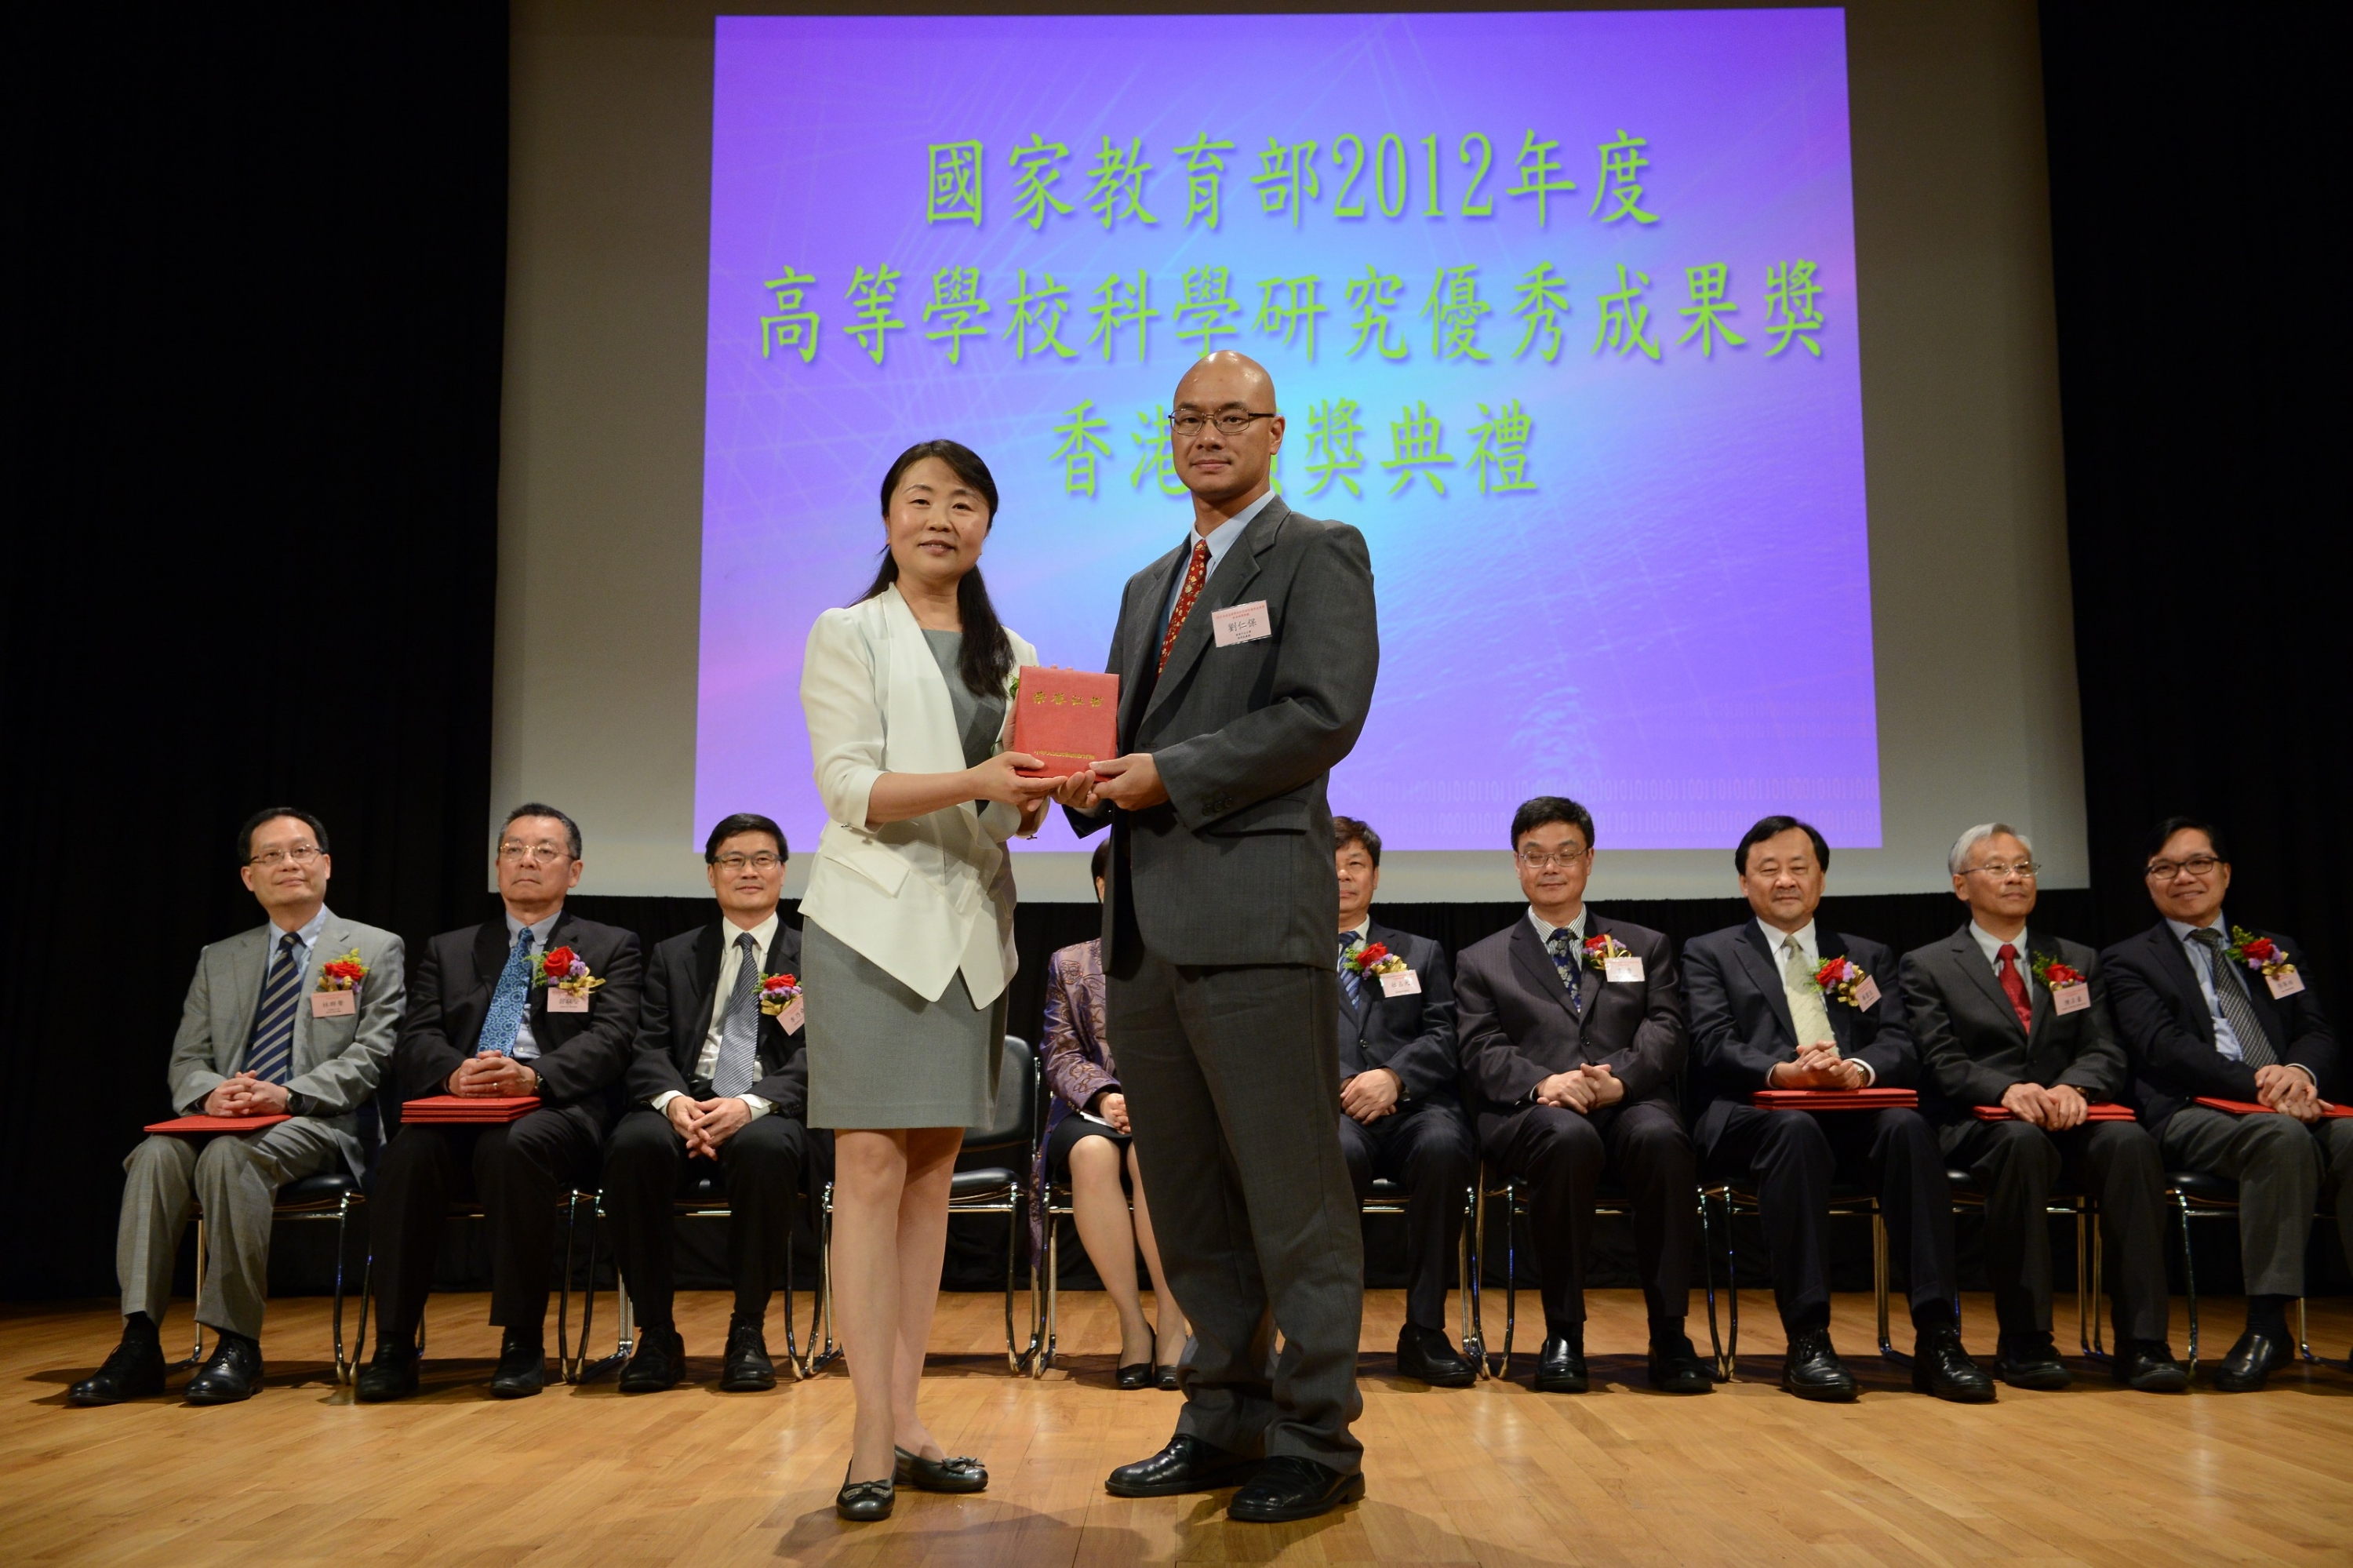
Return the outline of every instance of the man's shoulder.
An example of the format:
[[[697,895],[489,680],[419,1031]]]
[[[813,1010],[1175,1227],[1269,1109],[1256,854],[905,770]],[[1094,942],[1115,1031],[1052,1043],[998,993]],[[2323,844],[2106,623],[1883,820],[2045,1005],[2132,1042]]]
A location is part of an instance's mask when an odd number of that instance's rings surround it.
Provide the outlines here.
[[[1280,514],[1268,520],[1274,525],[1275,536],[1269,547],[1274,550],[1305,553],[1327,549],[1364,549],[1363,535],[1357,526],[1339,520],[1316,517],[1293,509],[1278,496],[1275,504],[1281,508]]]
[[[1663,932],[1639,924],[1606,916],[1596,910],[1588,926],[1593,934],[1605,934],[1614,938],[1631,949],[1663,949],[1672,944]]]
[[[1442,959],[1443,949],[1435,939],[1389,926],[1378,920],[1368,923],[1367,935],[1369,940],[1380,942],[1407,960],[1411,967],[1419,968],[1434,959]]]
[[[1967,924],[1954,933],[1907,950],[1899,960],[1901,967],[1908,970],[1928,970],[1953,957],[1957,943],[1974,947],[1969,938]]]
[[[1739,945],[1754,928],[1754,922],[1744,922],[1693,938],[1684,947],[1686,963],[1699,959],[1719,966],[1728,963],[1736,954]]]
[[[691,959],[698,945],[713,933],[716,923],[708,922],[664,939],[654,946],[651,956],[658,961],[684,961]]]
[[[1501,929],[1461,948],[1456,960],[1458,971],[1467,971],[1473,968],[1501,969],[1507,962],[1509,948],[1516,930],[1527,924],[1524,915]]]
[[[394,932],[363,922],[332,915],[322,933],[322,939],[348,941],[359,947],[364,953],[403,945],[403,938]]]
[[[558,945],[585,946],[601,946],[617,949],[638,947],[639,939],[636,933],[627,928],[568,914],[551,931],[551,941]]]
[[[2112,944],[2098,952],[2098,960],[2104,968],[2122,967],[2134,969],[2153,970],[2164,943],[2175,940],[2167,922],[2160,920],[2151,927]]]
[[[1885,943],[1872,938],[1841,930],[1836,935],[1849,959],[1868,973],[1894,968],[1894,957],[1892,948]]]

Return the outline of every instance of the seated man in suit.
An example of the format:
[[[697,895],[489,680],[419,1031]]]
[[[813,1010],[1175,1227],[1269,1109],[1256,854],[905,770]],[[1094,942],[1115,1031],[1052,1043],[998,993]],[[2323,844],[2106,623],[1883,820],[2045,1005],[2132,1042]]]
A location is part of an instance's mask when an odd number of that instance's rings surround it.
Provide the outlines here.
[[[704,858],[722,918],[657,945],[648,966],[638,1032],[625,1087],[634,1108],[620,1120],[607,1150],[606,1184],[621,1270],[643,1337],[618,1385],[628,1394],[673,1387],[683,1376],[683,1340],[673,1324],[673,1202],[683,1186],[706,1176],[722,1176],[731,1213],[728,1258],[735,1296],[720,1387],[735,1393],[773,1389],[776,1377],[765,1343],[764,1322],[774,1283],[782,1274],[811,1136],[805,1123],[808,1071],[797,999],[764,995],[769,977],[797,977],[800,938],[781,918],[780,903],[788,854],[782,829],[767,817],[745,813],[725,818],[709,834]]]
[[[1461,951],[1457,987],[1462,1057],[1482,1152],[1525,1180],[1547,1335],[1539,1354],[1535,1387],[1544,1392],[1583,1392],[1589,1385],[1583,1344],[1584,1287],[1597,1189],[1606,1168],[1632,1199],[1637,1266],[1649,1314],[1649,1381],[1673,1393],[1712,1393],[1714,1384],[1683,1329],[1696,1234],[1695,1157],[1675,1102],[1686,1049],[1684,1015],[1671,944],[1660,932],[1596,916],[1582,902],[1594,859],[1594,821],[1577,802],[1539,796],[1518,808],[1510,831],[1519,880],[1530,904],[1527,917]]]
[[[269,917],[263,925],[202,949],[167,1070],[175,1115],[292,1117],[250,1135],[150,1136],[130,1154],[118,1231],[118,1269],[124,1319],[123,1338],[96,1374],[69,1389],[69,1404],[96,1406],[163,1393],[165,1372],[157,1327],[171,1296],[174,1260],[194,1202],[200,1203],[207,1233],[207,1266],[195,1316],[218,1334],[214,1353],[185,1388],[190,1404],[216,1404],[245,1400],[258,1388],[272,1209],[280,1186],[339,1165],[362,1174],[359,1109],[375,1091],[404,1005],[403,943],[390,933],[332,915],[324,904],[332,866],[324,824],[294,807],[273,807],[255,814],[237,834],[241,878]]]
[[[2232,868],[2217,832],[2205,822],[2177,817],[2163,823],[2152,841],[2145,877],[2161,918],[2154,927],[2102,953],[2112,1013],[2135,1070],[2137,1109],[2159,1144],[2167,1168],[2213,1173],[2239,1182],[2239,1224],[2248,1309],[2246,1330],[2223,1360],[2214,1384],[2225,1392],[2253,1391],[2294,1353],[2284,1308],[2305,1291],[2306,1254],[2316,1197],[2331,1192],[2347,1257],[2353,1256],[2353,1120],[2323,1118],[2319,1090],[2337,1066],[2337,1043],[2315,995],[2299,972],[2299,945],[2274,932],[2243,932],[2222,917]],[[2258,1103],[2278,1113],[2235,1115],[2189,1103],[2200,1097]]]
[[[558,1200],[571,1190],[594,1191],[602,1144],[635,1041],[643,962],[635,934],[569,915],[564,902],[584,872],[578,827],[554,807],[531,802],[511,812],[499,836],[494,863],[503,918],[432,938],[415,976],[408,1013],[393,1057],[390,1088],[399,1098],[539,1097],[541,1107],[506,1125],[404,1125],[385,1150],[372,1211],[379,1331],[377,1353],[357,1380],[356,1398],[368,1404],[406,1397],[417,1391],[417,1333],[450,1201],[463,1194],[479,1202],[491,1228],[493,1286],[491,1321],[505,1330],[490,1391],[501,1399],[536,1394],[544,1384],[543,1333]],[[573,990],[550,984],[545,960],[568,952]]]
[[[1749,1097],[1762,1088],[1829,1090],[1913,1086],[1918,1061],[1905,1025],[1893,954],[1882,944],[1816,926],[1831,850],[1817,829],[1788,816],[1768,816],[1751,827],[1735,852],[1741,887],[1757,918],[1694,940],[1684,951],[1684,981],[1703,1107],[1694,1130],[1703,1169],[1754,1181],[1770,1246],[1777,1300],[1788,1340],[1782,1386],[1801,1398],[1852,1401],[1858,1386],[1831,1347],[1827,1220],[1832,1181],[1843,1178],[1876,1192],[1896,1255],[1905,1260],[1915,1339],[1913,1386],[1951,1400],[1978,1404],[1996,1397],[1991,1381],[1964,1352],[1955,1307],[1958,1288],[1950,1196],[1941,1149],[1931,1125],[1915,1109],[1824,1112],[1757,1107]],[[1844,966],[1824,980],[1823,966],[1841,959]]]
[[[1449,1285],[1455,1273],[1466,1193],[1476,1173],[1476,1155],[1457,1097],[1456,1008],[1447,960],[1437,942],[1373,922],[1369,907],[1379,884],[1380,839],[1376,831],[1353,817],[1334,817],[1339,899],[1338,964],[1342,1149],[1360,1203],[1378,1176],[1406,1186],[1409,1261],[1407,1316],[1397,1344],[1399,1374],[1445,1387],[1470,1386],[1478,1374],[1448,1336],[1444,1326]]]
[[[2162,1258],[2162,1170],[2155,1139],[2132,1120],[2087,1121],[2089,1104],[2115,1102],[2125,1090],[2128,1065],[2111,1027],[2103,968],[2090,948],[2028,929],[2039,871],[2024,835],[1998,821],[1972,827],[1958,837],[1947,859],[1955,892],[1972,916],[1953,937],[1905,955],[1899,972],[1904,1001],[1947,1157],[1970,1172],[1983,1191],[1987,1250],[2000,1332],[1996,1374],[2016,1388],[2057,1390],[2072,1381],[2052,1340],[2048,1196],[2063,1177],[2094,1199],[2113,1279],[2114,1377],[2145,1392],[2176,1392],[2187,1387],[2187,1374],[2167,1345],[2169,1304]],[[1977,1107],[2004,1108],[2008,1119],[1978,1119]]]

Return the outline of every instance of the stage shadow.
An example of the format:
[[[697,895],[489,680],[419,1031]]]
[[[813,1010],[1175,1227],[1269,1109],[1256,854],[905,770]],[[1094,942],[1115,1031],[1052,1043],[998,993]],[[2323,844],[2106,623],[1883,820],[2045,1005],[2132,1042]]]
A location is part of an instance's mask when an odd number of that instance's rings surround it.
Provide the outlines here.
[[[821,1565],[849,1555],[868,1563],[919,1556],[925,1563],[1068,1563],[1077,1560],[1082,1537],[1095,1559],[1134,1563],[1144,1556],[1145,1539],[1138,1531],[1118,1527],[1083,1528],[1050,1514],[987,1501],[985,1495],[954,1497],[901,1489],[892,1519],[877,1523],[853,1524],[838,1519],[829,1500],[797,1517],[773,1553],[782,1563]]]

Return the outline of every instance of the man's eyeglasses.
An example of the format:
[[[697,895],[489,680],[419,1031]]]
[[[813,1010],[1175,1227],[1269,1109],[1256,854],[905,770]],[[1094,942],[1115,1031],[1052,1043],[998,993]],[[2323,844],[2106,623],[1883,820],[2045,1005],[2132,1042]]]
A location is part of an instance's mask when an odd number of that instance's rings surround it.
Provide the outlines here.
[[[731,853],[718,855],[712,863],[729,874],[738,874],[747,868],[765,874],[784,863],[782,857],[769,852],[761,852],[748,855],[739,853]]]
[[[1550,853],[1528,850],[1518,851],[1514,857],[1520,864],[1531,870],[1539,872],[1556,867],[1567,869],[1585,859],[1590,853],[1587,848]]]
[[[321,857],[322,852],[314,844],[301,844],[289,849],[272,849],[255,855],[247,863],[255,868],[269,869],[290,862],[298,866],[308,866],[316,863]]]
[[[2039,863],[2029,860],[2016,863],[1995,861],[1968,868],[1971,873],[1984,874],[1998,881],[2006,879],[2014,874],[2021,878],[2031,879],[2035,877],[2040,868]]]
[[[2222,863],[2219,857],[2210,854],[2190,856],[2180,862],[2158,860],[2148,863],[2146,874],[2148,879],[2161,883],[2170,883],[2184,874],[2201,878],[2211,875]]]
[[[501,861],[512,863],[554,863],[568,862],[572,857],[566,848],[546,844],[530,845],[509,840],[499,847],[498,857]]]
[[[1188,410],[1168,416],[1169,424],[1176,435],[1187,440],[1198,437],[1206,423],[1214,421],[1221,432],[1229,435],[1239,434],[1255,421],[1275,417],[1273,412],[1258,413],[1229,409],[1208,416]]]

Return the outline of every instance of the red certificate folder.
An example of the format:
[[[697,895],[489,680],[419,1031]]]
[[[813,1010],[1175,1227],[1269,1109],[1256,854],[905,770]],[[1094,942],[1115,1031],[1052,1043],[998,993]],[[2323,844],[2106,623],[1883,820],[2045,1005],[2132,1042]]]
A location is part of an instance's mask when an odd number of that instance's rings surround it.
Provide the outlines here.
[[[1116,674],[1035,666],[1021,667],[1008,750],[1039,757],[1045,768],[1023,776],[1034,778],[1065,778],[1091,762],[1117,757],[1116,726],[1120,681]]]
[[[2210,1097],[2197,1097],[2194,1101],[2196,1105],[2234,1115],[2261,1114],[2277,1114],[2273,1108],[2256,1102],[2246,1102]],[[2322,1114],[2324,1118],[2353,1118],[2353,1107],[2324,1104]]]
[[[2086,1105],[2086,1122],[2127,1121],[2136,1119],[2136,1114],[2131,1107],[2118,1103],[2101,1102]],[[2004,1106],[1972,1106],[1972,1114],[1978,1120],[1992,1122],[2016,1119],[2014,1114]]]
[[[1751,1094],[1751,1104],[1761,1108],[1786,1108],[1818,1112],[1893,1108],[1917,1108],[1918,1096],[1915,1089],[1896,1087],[1868,1087],[1855,1090],[1831,1089],[1765,1089]]]
[[[540,1097],[457,1097],[443,1095],[410,1100],[402,1105],[400,1115],[403,1121],[419,1124],[500,1125],[514,1122],[542,1107]]]
[[[289,1114],[275,1114],[240,1117],[186,1116],[148,1125],[142,1129],[149,1134],[195,1136],[218,1133],[248,1134],[293,1119]]]

